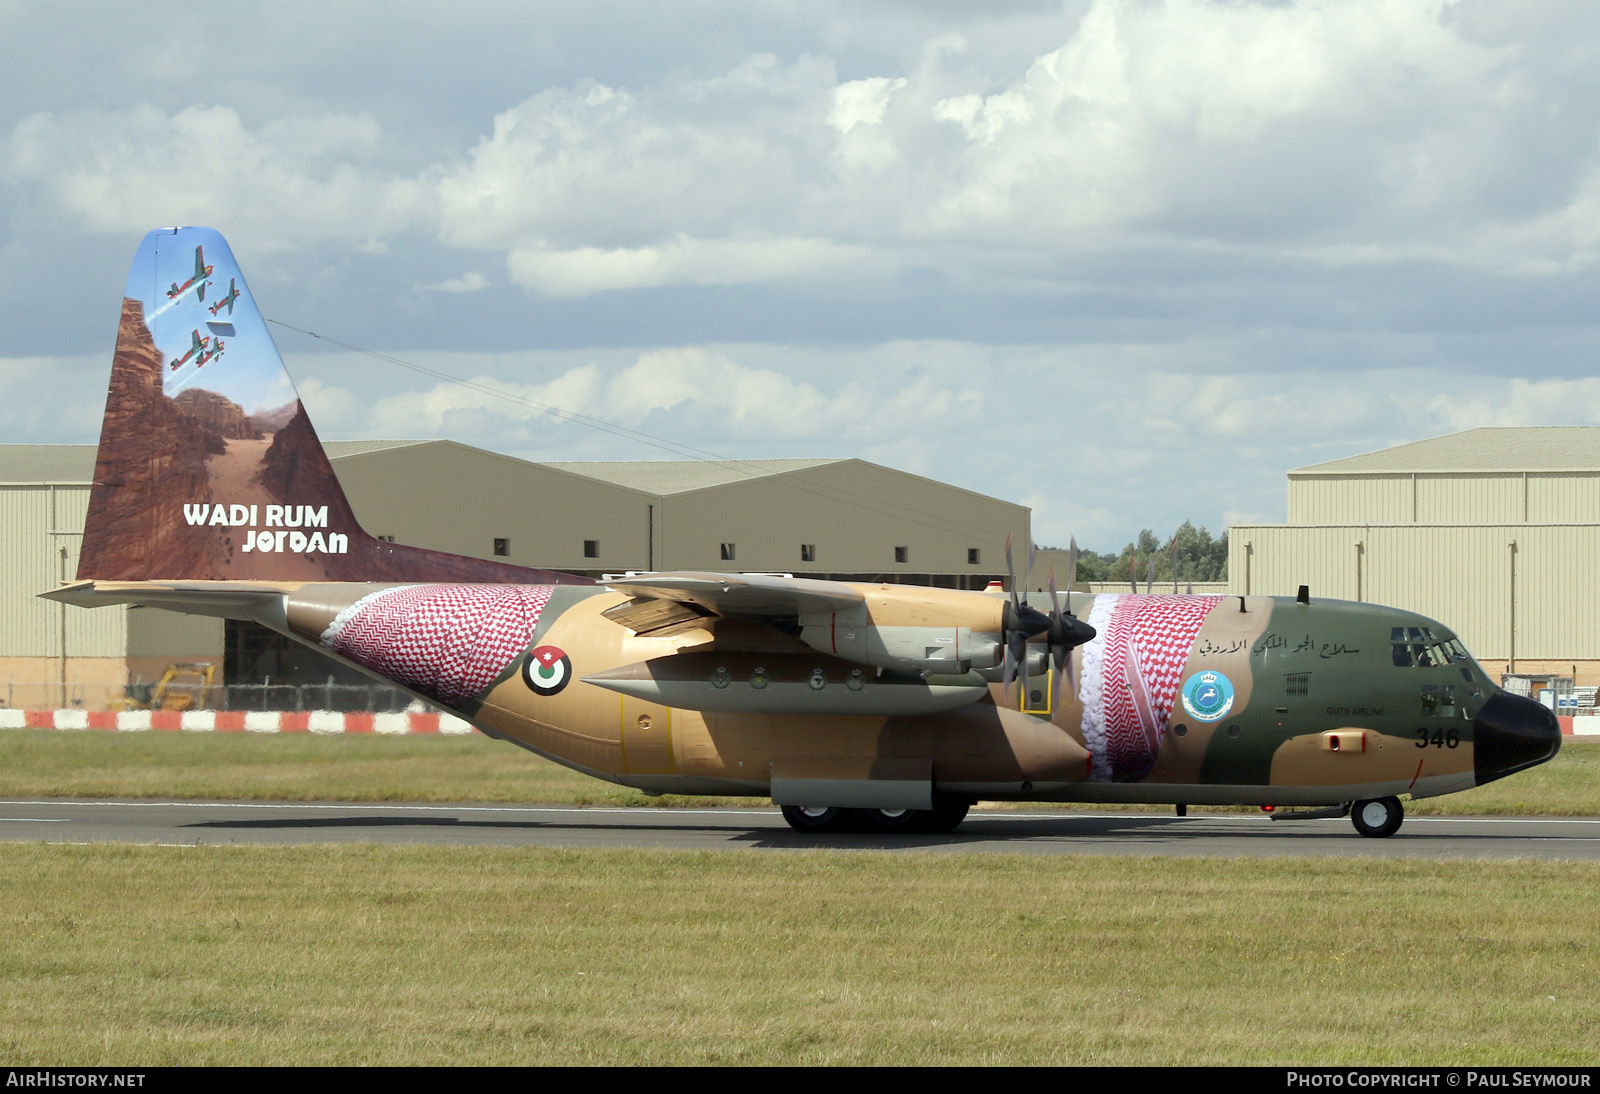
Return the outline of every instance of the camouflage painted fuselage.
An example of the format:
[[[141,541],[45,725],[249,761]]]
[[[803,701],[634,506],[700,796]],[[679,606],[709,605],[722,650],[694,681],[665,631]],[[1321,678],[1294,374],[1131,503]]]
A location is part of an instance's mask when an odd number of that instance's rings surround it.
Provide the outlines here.
[[[1174,629],[1168,617],[1119,652],[1115,626],[1073,652],[1079,681],[1052,711],[1050,681],[1035,677],[1026,693],[967,675],[922,680],[945,687],[960,705],[906,715],[870,711],[902,704],[893,690],[920,686],[818,651],[774,626],[724,618],[664,639],[635,636],[601,614],[628,599],[604,587],[309,585],[288,594],[284,625],[293,636],[445,704],[487,731],[596,776],[654,792],[821,796],[833,804],[918,808],[932,791],[981,799],[1172,803],[1327,804],[1406,793],[1420,798],[1469,788],[1551,757],[1560,734],[1548,710],[1499,691],[1444,627],[1414,614],[1365,604],[1261,597],[1073,596],[1072,608],[1083,619],[1183,608],[1196,618],[1193,630]],[[886,605],[873,625],[894,628],[894,606],[927,591],[903,586],[873,586]],[[355,641],[351,628],[365,620],[372,641]],[[558,675],[541,679],[540,651]],[[452,659],[452,642],[477,662]],[[944,594],[993,602],[997,596]]]

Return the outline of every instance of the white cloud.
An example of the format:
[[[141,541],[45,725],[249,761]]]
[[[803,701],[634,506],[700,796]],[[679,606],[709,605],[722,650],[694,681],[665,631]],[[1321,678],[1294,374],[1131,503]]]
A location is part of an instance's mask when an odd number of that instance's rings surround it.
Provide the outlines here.
[[[644,288],[675,284],[707,285],[778,281],[822,276],[832,271],[860,272],[878,270],[889,264],[883,255],[867,248],[846,246],[819,239],[739,239],[701,240],[680,236],[656,246],[608,249],[588,247],[562,251],[537,248],[515,249],[507,256],[507,269],[514,283],[556,297],[581,296],[609,290]]]
[[[369,164],[381,144],[377,123],[370,117],[333,114],[274,120],[251,130],[230,107],[196,105],[169,114],[150,105],[112,111],[34,114],[20,122],[11,135],[7,173],[16,181],[43,187],[90,232],[138,234],[158,224],[206,223],[221,227],[257,248],[290,249],[321,240],[371,241],[417,224],[430,201],[428,188],[421,180],[396,178]]]
[[[1600,424],[1600,379],[1588,378],[1577,380],[1518,380],[1473,384],[1474,392],[1468,394],[1459,390],[1437,395],[1427,401],[1426,408],[1433,419],[1452,432],[1483,427],[1547,425],[1559,422],[1574,424]]]
[[[481,272],[472,271],[460,277],[445,279],[422,287],[426,291],[449,293],[461,293],[476,292],[488,287],[489,283],[486,277]]]
[[[875,77],[861,80],[847,81],[835,86],[832,97],[832,106],[826,121],[841,133],[847,133],[858,125],[877,125],[882,122],[892,95],[907,84],[906,78]]]
[[[850,267],[864,277],[887,278],[914,264],[969,267],[976,252],[991,276],[1009,277],[1019,250],[1036,272],[1075,252],[1158,245],[1205,254],[1239,252],[1342,267],[1418,260],[1549,277],[1592,265],[1600,238],[1600,145],[1573,66],[1534,63],[1557,46],[1486,31],[1451,0],[1300,0],[1294,3],[1096,2],[1064,42],[1041,42],[1027,66],[984,71],[960,35],[928,33],[907,71],[840,80],[831,57],[753,52],[709,76],[675,71],[630,85],[589,80],[540,90],[501,112],[476,146],[404,175],[383,167],[395,142],[369,114],[311,113],[249,125],[228,105],[32,114],[11,133],[9,173],[98,232],[134,232],[155,223],[205,220],[283,247],[326,238],[369,247],[408,230],[435,232],[448,246],[505,253],[513,279],[536,292],[569,295],[656,286],[773,282],[803,269]]]

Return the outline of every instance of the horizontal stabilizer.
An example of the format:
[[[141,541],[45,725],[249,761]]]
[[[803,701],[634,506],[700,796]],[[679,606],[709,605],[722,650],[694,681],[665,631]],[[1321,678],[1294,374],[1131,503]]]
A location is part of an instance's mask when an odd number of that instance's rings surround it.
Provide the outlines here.
[[[271,620],[282,621],[287,588],[264,583],[218,582],[123,582],[90,580],[76,582],[39,594],[43,598],[88,608],[120,605],[159,608],[195,615],[256,620],[268,625]]]

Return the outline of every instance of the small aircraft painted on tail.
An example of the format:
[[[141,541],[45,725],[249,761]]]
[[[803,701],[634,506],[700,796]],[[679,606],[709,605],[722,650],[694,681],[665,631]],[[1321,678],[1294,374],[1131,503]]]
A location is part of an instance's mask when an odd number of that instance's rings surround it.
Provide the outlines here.
[[[214,317],[225,307],[232,316],[234,303],[239,297],[236,278],[230,278],[230,288],[228,293],[208,309]]]
[[[192,333],[191,347],[180,357],[172,359],[169,363],[169,371],[175,371],[192,358],[198,357],[203,362],[205,358],[203,354],[211,340],[211,336],[200,336],[196,328]],[[220,341],[218,347],[220,352]]]
[[[194,256],[194,275],[181,285],[174,281],[166,294],[169,300],[176,300],[191,288],[195,289],[197,299],[203,303],[205,296],[205,289],[209,283],[208,279],[214,271],[214,266],[205,264],[201,246],[196,245]]]
[[[208,426],[184,424],[184,402],[162,386],[155,345],[178,320],[139,295],[150,281],[130,276],[76,582],[41,595],[82,606],[132,604],[253,621],[461,715],[481,730],[593,776],[650,792],[771,797],[796,830],[949,831],[977,800],[1279,806],[1274,818],[1348,816],[1362,836],[1391,836],[1403,819],[1402,795],[1420,799],[1475,787],[1546,761],[1557,753],[1561,732],[1549,709],[1496,687],[1447,626],[1413,613],[1371,604],[1270,596],[1087,594],[1051,587],[1048,611],[1017,594],[714,572],[642,573],[613,583],[387,543],[361,530],[299,403],[264,451],[217,452]],[[239,338],[252,339],[235,378],[241,390],[274,390],[288,378],[241,275]],[[156,250],[203,244],[236,269],[226,243],[212,230],[182,227],[147,235],[134,271]],[[203,496],[204,481],[252,483],[250,496]],[[260,461],[262,466],[195,478],[208,460]]]

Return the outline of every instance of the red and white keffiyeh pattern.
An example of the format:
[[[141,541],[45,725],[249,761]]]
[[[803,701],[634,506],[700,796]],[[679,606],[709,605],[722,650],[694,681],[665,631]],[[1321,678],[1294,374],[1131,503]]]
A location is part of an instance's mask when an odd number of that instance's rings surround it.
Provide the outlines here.
[[[1084,649],[1080,699],[1084,706],[1083,731],[1092,758],[1095,781],[1138,781],[1150,771],[1181,683],[1184,665],[1207,615],[1224,598],[1216,596],[1146,596],[1105,594],[1096,597],[1088,621],[1099,633]]]
[[[416,585],[385,589],[369,595],[339,613],[319,639],[325,647],[452,707],[479,696],[513,660],[525,651],[554,586],[478,585]]]

